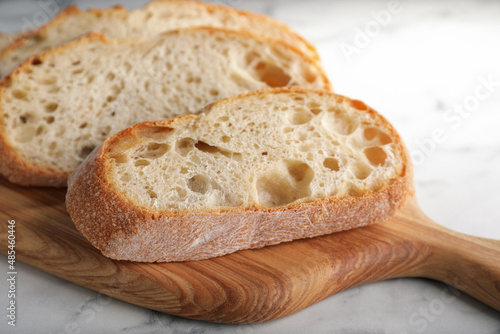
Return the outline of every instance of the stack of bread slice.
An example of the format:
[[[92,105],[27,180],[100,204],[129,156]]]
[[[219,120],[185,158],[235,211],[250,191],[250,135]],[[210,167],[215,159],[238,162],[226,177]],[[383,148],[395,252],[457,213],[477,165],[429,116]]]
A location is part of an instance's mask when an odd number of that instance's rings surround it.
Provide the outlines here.
[[[366,225],[389,218],[404,203],[411,190],[411,167],[401,138],[384,118],[361,102],[334,94],[313,46],[285,25],[271,18],[226,7],[191,1],[162,0],[152,2],[142,9],[128,11],[121,7],[83,12],[71,6],[44,26],[20,36],[0,51],[0,145],[0,173],[13,183],[30,186],[68,186],[67,207],[78,229],[107,256],[117,259],[153,262],[199,260],[234,252]]]
[[[169,0],[152,2],[144,8],[130,12],[120,7],[82,12],[73,7],[65,10],[52,21],[37,30],[23,35],[4,49],[0,56],[0,71],[10,74],[4,78],[0,86],[0,107],[2,118],[0,129],[0,172],[13,182],[25,185],[52,186],[65,186],[67,177],[83,160],[88,153],[110,135],[140,121],[169,118],[194,112],[217,99],[261,88],[296,85],[321,89],[330,89],[329,83],[320,66],[314,48],[285,25],[265,16],[238,11],[226,7],[198,2]],[[97,30],[72,41],[66,42],[91,30]],[[21,64],[10,72],[11,67],[21,60]]]
[[[175,0],[157,0],[149,3],[144,8],[130,11],[121,6],[117,6],[107,9],[91,9],[83,12],[75,6],[71,6],[63,10],[52,20],[38,29],[21,34],[5,35],[4,40],[15,40],[2,48],[0,43],[0,77],[5,75],[22,61],[35,54],[68,42],[91,32],[99,32],[112,39],[121,38],[153,37],[159,33],[183,28],[205,26],[252,32],[290,44],[315,60],[319,59],[316,51],[313,46],[284,24],[266,16],[243,11],[239,11],[229,7],[195,1]]]

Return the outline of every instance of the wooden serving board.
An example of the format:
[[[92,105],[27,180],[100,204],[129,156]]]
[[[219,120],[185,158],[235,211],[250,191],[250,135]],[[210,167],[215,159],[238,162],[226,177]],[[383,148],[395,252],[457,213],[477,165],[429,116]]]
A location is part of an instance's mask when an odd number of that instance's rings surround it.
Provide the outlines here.
[[[7,253],[7,224],[9,220],[16,220],[16,259],[59,277],[88,288],[137,305],[186,318],[226,323],[247,323],[267,321],[292,314],[342,290],[369,282],[397,277],[418,276],[441,280],[500,310],[500,241],[476,238],[446,230],[423,215],[413,199],[390,221],[350,231],[285,243],[256,250],[248,250],[209,260],[178,263],[153,264],[111,260],[101,255],[75,228],[65,208],[65,189],[18,187],[0,178],[0,245],[2,253]]]

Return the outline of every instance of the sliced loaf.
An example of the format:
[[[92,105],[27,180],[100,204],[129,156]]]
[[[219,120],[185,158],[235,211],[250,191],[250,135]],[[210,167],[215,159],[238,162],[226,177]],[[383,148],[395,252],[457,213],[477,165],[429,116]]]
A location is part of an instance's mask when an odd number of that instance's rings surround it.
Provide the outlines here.
[[[68,210],[78,230],[105,255],[114,259],[153,262],[200,260],[247,249],[359,227],[387,219],[404,204],[412,189],[412,170],[405,147],[394,129],[383,117],[361,102],[327,92],[292,87],[259,91],[218,101],[204,109],[201,114],[182,116],[172,120],[140,123],[108,138],[100,148],[94,151],[70,178],[66,202]]]
[[[142,9],[127,11],[124,7],[118,6],[108,9],[93,9],[85,11],[81,11],[75,6],[68,7],[45,25],[25,35],[0,52],[0,77],[5,75],[23,60],[37,53],[53,48],[90,32],[100,32],[111,38],[150,37],[162,32],[182,28],[198,26],[208,26],[239,30],[246,30],[286,42],[295,46],[316,60],[319,59],[315,49],[306,41],[284,24],[266,16],[237,10],[229,7],[194,1],[164,0],[150,2]]]
[[[166,119],[195,112],[209,103],[221,98],[268,87],[295,85],[329,90],[328,80],[314,61],[287,44],[247,33],[213,28],[188,28],[162,34],[146,39],[107,40],[102,34],[92,34],[60,47],[30,58],[0,82],[0,170],[11,182],[28,185],[64,186],[68,176],[92,150],[110,135],[140,121]]]

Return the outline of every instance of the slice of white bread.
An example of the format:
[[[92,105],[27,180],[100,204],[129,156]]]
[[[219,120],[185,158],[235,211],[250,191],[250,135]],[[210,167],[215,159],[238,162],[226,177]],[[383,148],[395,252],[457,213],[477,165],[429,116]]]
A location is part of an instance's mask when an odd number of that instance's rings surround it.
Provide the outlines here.
[[[102,34],[92,34],[55,49],[33,56],[1,81],[0,89],[0,172],[12,182],[24,185],[53,186],[65,186],[67,177],[95,147],[110,135],[141,121],[164,119],[195,112],[207,104],[224,97],[269,87],[295,85],[321,89],[330,89],[328,79],[314,61],[287,44],[240,31],[201,27],[167,32],[148,39],[107,40]]]
[[[97,32],[105,34],[109,38],[121,38],[150,37],[162,32],[182,28],[198,26],[207,26],[218,27],[236,30],[246,30],[286,42],[295,46],[314,59],[319,59],[314,47],[284,24],[266,16],[237,10],[229,7],[193,1],[164,0],[150,2],[142,9],[127,11],[124,7],[118,6],[108,9],[93,9],[82,12],[75,6],[68,7],[45,25],[25,35],[0,52],[0,77],[4,76],[18,64],[27,58],[37,53],[53,48],[90,32]]]
[[[184,261],[205,259],[249,248],[255,248],[301,238],[311,237],[375,223],[389,218],[404,204],[412,189],[412,171],[407,152],[398,134],[383,117],[361,102],[327,92],[294,87],[263,90],[221,100],[205,108],[198,116],[188,115],[165,121],[151,121],[138,124],[108,138],[100,148],[94,151],[70,178],[66,202],[68,210],[78,230],[105,255],[114,259],[148,262]]]

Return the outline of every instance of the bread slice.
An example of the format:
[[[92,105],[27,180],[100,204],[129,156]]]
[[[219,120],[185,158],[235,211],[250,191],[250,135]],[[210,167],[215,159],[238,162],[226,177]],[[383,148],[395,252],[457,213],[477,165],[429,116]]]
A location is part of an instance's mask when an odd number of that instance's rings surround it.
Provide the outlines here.
[[[0,52],[12,42],[18,38],[22,36],[22,34],[21,33],[17,33],[5,34],[0,33]]]
[[[147,39],[108,40],[102,34],[92,34],[66,45],[32,57],[0,82],[0,171],[12,182],[24,185],[51,186],[65,186],[67,177],[95,147],[110,135],[140,121],[166,119],[195,112],[209,103],[221,98],[267,87],[294,85],[323,89],[330,89],[328,79],[314,61],[287,44],[243,32],[212,28],[189,28],[169,32]]]
[[[120,5],[109,9],[93,9],[86,11],[81,11],[75,6],[68,7],[45,25],[29,33],[0,52],[0,77],[5,76],[20,62],[35,54],[65,43],[90,32],[101,32],[110,38],[151,37],[162,32],[182,28],[198,26],[208,26],[239,30],[246,30],[286,42],[295,46],[314,59],[319,59],[314,47],[284,24],[266,16],[238,10],[229,7],[193,1],[163,0],[150,2],[142,9],[128,11]]]
[[[205,259],[245,249],[258,247],[345,230],[389,219],[412,191],[412,172],[407,152],[398,134],[383,117],[361,102],[327,92],[296,88],[275,88],[224,99],[206,107],[199,116],[189,115],[165,121],[151,121],[138,124],[108,138],[100,148],[94,151],[70,178],[66,201],[68,210],[78,230],[105,255],[114,259],[149,262],[184,261]]]

